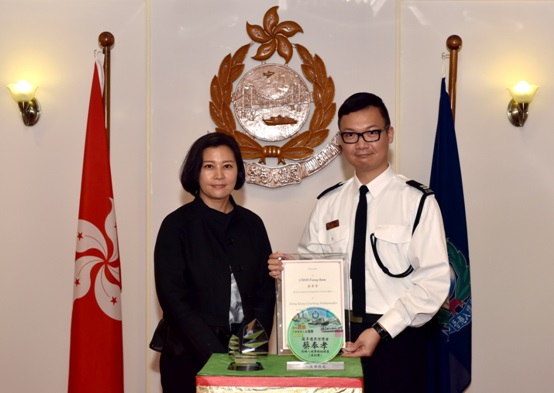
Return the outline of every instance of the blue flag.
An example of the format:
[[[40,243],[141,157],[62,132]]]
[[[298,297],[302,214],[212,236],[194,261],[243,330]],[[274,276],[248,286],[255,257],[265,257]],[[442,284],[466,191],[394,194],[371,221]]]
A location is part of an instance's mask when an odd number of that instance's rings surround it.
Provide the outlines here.
[[[430,392],[445,393],[462,393],[471,383],[471,330],[472,310],[468,242],[463,187],[454,123],[449,96],[446,90],[445,78],[442,78],[438,121],[434,149],[431,173],[430,187],[434,192],[442,212],[446,235],[449,261],[451,270],[451,284],[448,304],[443,306],[429,325],[430,381]]]

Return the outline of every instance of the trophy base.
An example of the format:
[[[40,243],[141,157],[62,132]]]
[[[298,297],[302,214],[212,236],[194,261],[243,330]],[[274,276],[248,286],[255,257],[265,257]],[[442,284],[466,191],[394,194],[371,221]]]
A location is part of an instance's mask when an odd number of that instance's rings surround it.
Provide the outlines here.
[[[259,362],[248,364],[238,364],[234,362],[233,362],[229,364],[228,369],[228,370],[245,371],[257,371],[262,370],[264,369],[261,363]]]

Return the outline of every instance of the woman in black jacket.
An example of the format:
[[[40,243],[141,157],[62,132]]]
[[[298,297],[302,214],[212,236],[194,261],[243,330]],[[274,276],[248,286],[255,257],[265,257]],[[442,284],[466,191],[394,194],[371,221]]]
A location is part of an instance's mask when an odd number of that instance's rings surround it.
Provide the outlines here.
[[[257,318],[270,336],[272,328],[275,299],[274,282],[267,273],[267,259],[272,250],[265,227],[259,216],[235,203],[230,193],[235,189],[240,189],[245,182],[245,171],[239,147],[234,138],[222,133],[215,132],[204,135],[193,144],[184,161],[181,171],[181,182],[185,190],[196,197],[193,201],[182,206],[167,216],[161,224],[154,251],[155,282],[158,299],[161,306],[166,327],[160,362],[161,381],[164,393],[179,392],[195,392],[195,376],[213,353],[224,353],[228,351],[228,341],[231,335],[243,322],[248,323]]]

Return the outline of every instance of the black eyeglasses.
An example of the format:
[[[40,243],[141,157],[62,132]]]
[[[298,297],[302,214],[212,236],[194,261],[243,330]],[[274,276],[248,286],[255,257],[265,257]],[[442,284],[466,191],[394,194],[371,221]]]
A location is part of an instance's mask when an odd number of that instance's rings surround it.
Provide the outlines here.
[[[380,140],[381,133],[388,130],[390,127],[390,125],[387,125],[381,129],[369,130],[361,133],[353,132],[348,132],[350,131],[340,133],[342,139],[344,143],[349,144],[354,144],[358,142],[360,137],[361,136],[365,142],[376,142]]]

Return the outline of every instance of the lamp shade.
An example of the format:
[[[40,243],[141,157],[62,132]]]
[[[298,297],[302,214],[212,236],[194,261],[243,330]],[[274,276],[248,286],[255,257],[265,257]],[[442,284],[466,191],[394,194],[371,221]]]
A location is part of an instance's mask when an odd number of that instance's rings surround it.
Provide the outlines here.
[[[518,103],[531,103],[536,92],[539,86],[535,85],[530,85],[524,81],[520,81],[514,86],[508,88],[513,99],[515,101]]]
[[[35,85],[23,80],[18,82],[7,86],[15,102],[27,102],[32,100],[38,87],[39,86]]]

